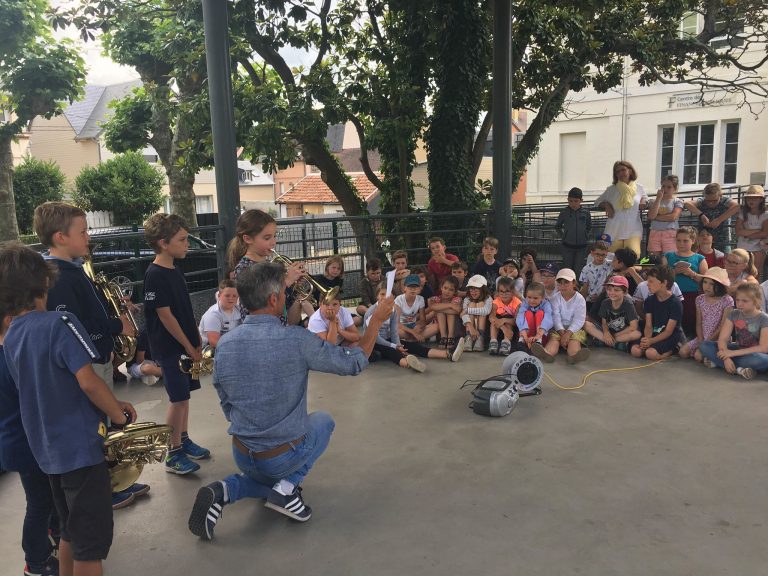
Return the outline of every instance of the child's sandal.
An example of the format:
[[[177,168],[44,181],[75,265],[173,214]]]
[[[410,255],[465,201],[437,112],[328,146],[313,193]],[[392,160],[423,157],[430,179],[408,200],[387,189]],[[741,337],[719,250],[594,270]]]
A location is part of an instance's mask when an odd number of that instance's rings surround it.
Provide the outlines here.
[[[448,338],[446,337],[439,337],[438,349],[443,350],[447,348],[448,344]]]

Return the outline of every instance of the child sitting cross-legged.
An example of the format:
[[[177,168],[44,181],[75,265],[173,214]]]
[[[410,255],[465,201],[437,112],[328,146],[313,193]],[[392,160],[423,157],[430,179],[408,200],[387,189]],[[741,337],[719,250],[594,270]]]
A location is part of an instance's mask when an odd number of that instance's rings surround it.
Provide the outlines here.
[[[467,283],[467,295],[464,299],[461,318],[466,330],[464,345],[466,352],[473,351],[480,352],[484,351],[485,332],[492,306],[492,299],[489,294],[485,277],[478,275],[473,275]]]
[[[643,336],[638,328],[639,322],[638,316],[631,297],[627,295],[629,284],[626,276],[616,275],[609,278],[604,285],[608,297],[602,302],[598,315],[600,325],[588,321],[585,325],[585,329],[589,335],[606,346],[625,352],[629,352],[629,343],[639,340]]]
[[[447,359],[454,362],[459,360],[464,349],[464,343],[462,339],[458,340],[456,345],[443,350],[429,348],[415,342],[401,343],[398,326],[398,310],[396,306],[389,319],[381,325],[373,351],[379,353],[381,357],[391,361],[404,368],[410,368],[419,372],[425,372],[426,366],[419,358],[426,358]],[[364,323],[367,329],[372,315],[375,311],[378,303],[386,299],[386,283],[381,283],[377,289],[377,303],[371,306],[365,314]]]
[[[456,342],[457,321],[462,309],[462,299],[457,295],[458,287],[458,281],[450,275],[442,281],[440,288],[440,295],[432,296],[428,302],[428,313],[432,314],[434,318],[431,324],[426,327],[424,334],[427,338],[432,336],[437,331],[440,336],[438,348],[442,350],[454,347]]]
[[[395,298],[395,307],[398,312],[399,319],[398,328],[398,332],[400,339],[408,341],[416,341],[421,342],[425,341],[424,330],[426,324],[425,315],[425,300],[420,294],[421,290],[420,277],[414,273],[404,278],[403,283],[403,293]]]
[[[496,296],[493,301],[492,312],[489,318],[490,328],[489,354],[494,355],[500,354],[507,357],[511,352],[511,345],[517,329],[515,322],[516,315],[521,302],[517,296],[514,287],[514,280],[510,277],[503,276],[498,279],[497,284]],[[500,346],[498,339],[499,332],[503,337]]]
[[[519,332],[519,347],[528,351],[542,360],[552,362],[554,357],[546,353],[544,346],[547,341],[547,335],[554,325],[551,303],[545,299],[545,286],[538,282],[530,282],[526,288],[525,300],[520,304],[517,315],[516,322]]]
[[[559,271],[556,278],[557,286],[557,291],[550,301],[553,307],[553,318],[554,326],[549,335],[549,339],[544,348],[546,353],[554,359],[559,350],[563,349],[567,354],[566,362],[572,364],[586,360],[590,354],[589,349],[585,347],[589,336],[583,328],[586,320],[586,302],[584,298],[577,290],[575,273],[572,269],[564,268]]]
[[[672,294],[671,289],[675,277],[672,269],[667,266],[659,266],[650,269],[647,273],[647,285],[651,295],[644,302],[645,323],[643,336],[639,343],[632,345],[631,352],[633,356],[639,358],[644,356],[650,360],[658,360],[671,356],[678,348],[684,337],[682,332],[681,321],[683,312],[681,302]]]
[[[724,368],[727,373],[741,376],[745,379],[752,379],[756,373],[768,370],[768,315],[760,310],[762,299],[760,286],[753,283],[747,283],[737,286],[735,293],[735,308],[724,317],[717,342],[705,341],[699,345],[706,366],[713,368]]]
[[[713,267],[704,274],[701,283],[702,293],[696,299],[696,337],[682,346],[679,353],[682,358],[694,357],[699,363],[704,359],[699,348],[704,341],[716,341],[719,335],[723,320],[733,308],[734,304],[733,299],[728,293],[728,287],[730,283],[727,272],[723,268]]]

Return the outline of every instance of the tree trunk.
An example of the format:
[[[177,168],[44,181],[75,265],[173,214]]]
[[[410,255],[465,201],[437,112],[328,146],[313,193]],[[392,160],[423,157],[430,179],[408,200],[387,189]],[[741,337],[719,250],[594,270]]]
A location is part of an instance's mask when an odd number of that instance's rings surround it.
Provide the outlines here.
[[[177,119],[175,134],[172,126],[171,109],[169,103],[172,99],[170,89],[166,83],[157,83],[159,79],[141,76],[146,86],[150,82],[156,83],[153,92],[149,93],[153,102],[152,127],[152,135],[150,142],[155,149],[167,175],[172,206],[172,212],[182,217],[189,227],[197,226],[195,207],[195,197],[193,188],[195,179],[193,175],[187,176],[181,166],[180,159],[182,155],[179,144],[188,137],[188,126],[182,115]]]
[[[308,139],[300,141],[304,158],[307,163],[316,166],[320,170],[322,179],[337,198],[347,216],[367,216],[368,212],[365,204],[358,194],[350,179],[346,174],[336,158],[329,150],[325,140],[313,140]],[[351,220],[350,224],[359,242],[364,248],[366,258],[371,258],[375,256],[375,250],[372,240],[372,231],[367,221],[359,220]]]
[[[11,147],[12,143],[12,137],[5,136],[0,139],[0,241],[17,240],[19,235],[16,217],[15,203],[13,189],[13,156]]]

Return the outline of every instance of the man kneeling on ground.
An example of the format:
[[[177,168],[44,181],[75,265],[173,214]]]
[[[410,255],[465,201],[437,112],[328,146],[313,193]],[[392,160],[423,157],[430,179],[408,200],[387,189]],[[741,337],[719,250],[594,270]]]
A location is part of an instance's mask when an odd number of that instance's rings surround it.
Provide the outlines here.
[[[330,414],[322,412],[307,413],[308,374],[310,370],[343,375],[356,375],[367,366],[381,324],[391,316],[394,300],[390,297],[379,305],[357,347],[338,347],[300,327],[282,325],[280,319],[285,303],[285,269],[282,263],[264,263],[253,265],[238,277],[238,291],[242,305],[250,312],[241,326],[221,337],[217,346],[213,381],[232,436],[234,461],[242,472],[200,488],[188,522],[192,533],[206,540],[212,539],[215,526],[225,505],[244,498],[258,498],[266,500],[265,506],[298,521],[305,522],[311,518],[311,508],[303,502],[301,484],[315,462],[326,449],[335,425]]]

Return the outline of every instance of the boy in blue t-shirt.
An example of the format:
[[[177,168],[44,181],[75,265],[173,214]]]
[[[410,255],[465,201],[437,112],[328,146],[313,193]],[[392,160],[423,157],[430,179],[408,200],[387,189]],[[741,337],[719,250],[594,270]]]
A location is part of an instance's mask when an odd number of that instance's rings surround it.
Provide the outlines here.
[[[52,311],[67,312],[75,315],[85,328],[92,347],[97,354],[92,363],[95,373],[113,390],[113,367],[112,360],[114,345],[113,337],[121,334],[136,336],[135,329],[125,314],[116,319],[109,312],[109,305],[105,297],[86,274],[83,267],[83,259],[90,254],[88,228],[85,212],[79,208],[63,202],[46,202],[36,208],[34,214],[34,229],[41,243],[48,248],[48,255],[44,258],[58,269],[57,281],[49,289],[47,299],[47,310]],[[113,494],[113,510],[130,505],[136,497],[146,494],[151,489],[147,484],[136,483],[122,491]]]
[[[101,561],[107,557],[112,541],[113,528],[110,478],[103,447],[106,434],[105,415],[110,418],[113,426],[120,428],[135,420],[136,414],[131,404],[117,400],[103,380],[97,376],[91,364],[99,356],[85,329],[75,316],[65,312],[46,311],[47,288],[55,282],[56,273],[39,254],[16,242],[0,249],[0,323],[12,319],[4,340],[3,352],[10,375],[17,385],[21,418],[33,456],[44,473],[48,474],[54,502],[60,518],[61,536],[59,554],[59,567],[62,574],[102,574]]]
[[[210,451],[193,442],[188,433],[189,403],[191,390],[200,389],[200,382],[179,369],[179,359],[184,353],[195,361],[201,361],[201,341],[183,273],[175,264],[175,259],[185,258],[189,246],[187,226],[181,216],[162,214],[151,216],[145,223],[145,239],[157,255],[146,271],[144,281],[146,326],[153,358],[161,368],[164,382],[170,402],[166,422],[172,428],[171,445],[166,458],[166,472],[182,475],[197,471],[201,466],[189,459],[202,459],[210,456]]]

